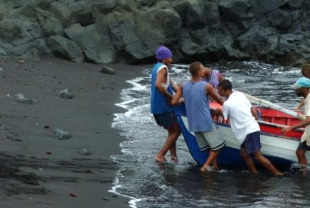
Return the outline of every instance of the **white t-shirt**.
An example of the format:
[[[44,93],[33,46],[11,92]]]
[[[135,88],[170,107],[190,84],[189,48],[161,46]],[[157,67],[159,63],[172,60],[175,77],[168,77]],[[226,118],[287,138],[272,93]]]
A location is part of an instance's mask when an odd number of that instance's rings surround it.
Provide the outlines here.
[[[301,143],[304,143],[302,142],[307,141],[307,146],[310,146],[310,125],[307,125],[305,128],[305,130],[301,138]],[[310,116],[310,93],[309,93],[304,101],[305,105],[305,116]]]
[[[231,128],[237,139],[240,144],[242,144],[248,134],[258,131],[260,131],[260,129],[258,124],[251,112],[251,104],[244,94],[241,92],[233,92],[225,102],[224,101],[223,107],[223,111],[224,119],[227,120],[229,116]]]

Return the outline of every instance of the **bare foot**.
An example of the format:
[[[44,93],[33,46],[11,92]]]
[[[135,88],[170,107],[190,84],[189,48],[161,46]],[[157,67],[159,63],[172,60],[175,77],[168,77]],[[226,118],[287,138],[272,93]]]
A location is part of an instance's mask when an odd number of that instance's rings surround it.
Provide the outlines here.
[[[218,166],[214,166],[213,165],[212,170],[217,171],[219,171],[219,167]]]
[[[283,176],[284,174],[280,172],[278,172],[273,175],[275,176]]]
[[[175,156],[171,156],[171,160],[176,163],[179,161],[177,157]]]
[[[301,170],[302,176],[305,177],[307,176],[307,171],[306,167],[302,167]]]
[[[163,163],[166,163],[167,161],[166,157],[164,156],[155,156],[155,161]]]
[[[202,172],[208,172],[212,171],[212,167],[207,165],[203,165],[200,170]]]

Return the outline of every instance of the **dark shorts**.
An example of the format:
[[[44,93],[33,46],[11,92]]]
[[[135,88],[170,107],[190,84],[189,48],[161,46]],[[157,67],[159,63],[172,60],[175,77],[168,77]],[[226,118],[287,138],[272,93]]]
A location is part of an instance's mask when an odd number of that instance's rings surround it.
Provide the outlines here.
[[[176,117],[175,116],[173,112],[169,112],[171,113],[157,114],[155,114],[153,115],[155,119],[157,124],[160,126],[164,127],[166,129],[170,128],[173,124],[177,123]]]
[[[298,150],[302,150],[309,151],[310,149],[310,147],[306,145],[306,141],[302,142],[304,143],[300,143],[297,149]]]
[[[245,140],[240,147],[245,149],[247,154],[249,155],[255,152],[260,150],[261,149],[260,136],[260,131],[258,131],[247,135]]]

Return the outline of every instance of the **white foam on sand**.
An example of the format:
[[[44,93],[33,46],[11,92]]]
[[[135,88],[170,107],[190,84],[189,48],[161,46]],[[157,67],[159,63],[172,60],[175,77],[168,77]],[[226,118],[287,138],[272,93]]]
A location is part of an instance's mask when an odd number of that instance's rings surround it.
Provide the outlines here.
[[[113,160],[117,162],[127,160],[126,156],[127,157],[131,158],[135,150],[131,149],[130,143],[140,142],[137,140],[143,139],[143,141],[151,146],[154,144],[150,141],[154,138],[151,128],[156,127],[156,136],[161,137],[161,131],[158,131],[157,127],[153,118],[150,113],[150,80],[149,73],[144,77],[140,77],[126,81],[131,84],[131,87],[122,90],[121,94],[121,98],[122,102],[114,104],[126,110],[125,112],[118,113],[114,114],[114,120],[111,127],[120,129],[125,132],[121,133],[121,135],[129,138],[120,144],[121,151],[125,156],[120,158],[119,155],[115,156],[111,156]],[[118,190],[126,189],[121,182],[123,177],[122,173],[123,167],[122,167],[117,173],[113,183],[113,186],[110,191],[111,192],[121,196],[127,197],[131,200],[129,203],[130,207],[137,207],[137,203],[147,199],[135,198],[118,192]],[[170,70],[175,74],[179,74],[184,76],[184,72],[188,71],[187,68],[187,64],[182,67],[175,66]],[[145,154],[143,160],[148,159],[153,160],[154,153],[150,150],[149,154],[150,154],[149,158]],[[185,146],[184,140],[181,143]],[[139,158],[135,157],[135,160],[139,160]],[[138,131],[140,135],[136,135]]]
[[[144,93],[149,93],[149,89],[146,85],[138,84],[146,79],[144,77],[139,77],[134,79],[126,81],[132,85],[132,87],[122,90],[121,95],[122,102],[116,104],[116,105],[128,111],[122,113],[118,113],[114,114],[115,118],[112,124],[112,128],[120,128],[126,131],[127,128],[130,132],[130,126],[136,125],[140,125],[142,121],[142,123],[148,123],[152,122],[151,117],[146,115],[140,112],[145,112],[145,108],[149,109],[149,103],[145,103],[146,101],[141,100],[141,97],[137,97],[137,94]],[[117,190],[122,188],[122,185],[120,183],[119,177],[125,177],[121,174],[121,170],[119,170],[115,178],[113,183],[113,187],[108,191],[116,194],[130,199],[129,206],[135,208],[137,207],[136,203],[143,199],[138,199],[131,196],[125,195],[118,192]],[[132,142],[126,140],[120,144],[121,150],[123,154],[128,155],[132,154],[131,150],[124,148],[124,142]],[[110,157],[115,161],[117,161],[116,155]],[[124,133],[123,136],[127,136],[127,133]]]
[[[128,203],[130,207],[135,208],[137,208],[137,202],[141,201],[141,199],[137,199],[133,197],[121,194],[117,192],[117,189],[122,187],[119,183],[119,179],[117,175],[113,183],[114,186],[108,191],[111,193],[113,193],[123,197],[129,198],[131,200]],[[115,159],[113,156],[112,158],[115,160]]]

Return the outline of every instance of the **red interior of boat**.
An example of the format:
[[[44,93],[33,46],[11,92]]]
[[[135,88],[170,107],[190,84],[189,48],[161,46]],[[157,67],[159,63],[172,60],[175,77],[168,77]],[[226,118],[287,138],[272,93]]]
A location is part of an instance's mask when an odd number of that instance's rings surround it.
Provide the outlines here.
[[[303,132],[303,129],[299,129],[285,133],[284,136],[281,132],[281,128],[285,126],[291,126],[301,121],[299,119],[284,113],[277,110],[258,106],[255,106],[256,109],[258,114],[259,119],[258,123],[259,123],[261,130],[261,132],[280,136],[293,138],[298,139],[300,139]],[[223,117],[221,116],[216,116],[212,115],[214,121],[218,123],[227,124],[229,124],[229,121],[224,121]],[[211,102],[210,105],[210,109],[213,110],[218,108],[222,108],[222,106],[215,102]]]

